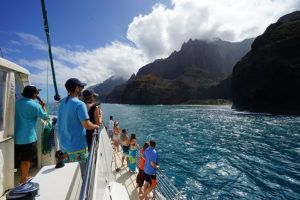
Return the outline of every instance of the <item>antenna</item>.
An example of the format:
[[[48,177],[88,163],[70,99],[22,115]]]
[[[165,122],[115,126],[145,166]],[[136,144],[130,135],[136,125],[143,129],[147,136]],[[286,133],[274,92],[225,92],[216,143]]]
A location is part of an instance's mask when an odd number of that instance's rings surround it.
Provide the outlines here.
[[[0,48],[0,53],[2,58],[4,58],[3,52],[1,46]]]

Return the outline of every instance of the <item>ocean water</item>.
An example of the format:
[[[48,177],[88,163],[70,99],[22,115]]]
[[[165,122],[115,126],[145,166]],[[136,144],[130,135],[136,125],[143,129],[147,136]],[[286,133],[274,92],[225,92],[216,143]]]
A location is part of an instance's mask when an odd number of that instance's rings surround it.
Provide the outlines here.
[[[182,105],[176,106],[142,106],[111,104],[101,104],[106,125],[108,123],[109,115],[113,115],[115,120],[119,120],[121,128],[126,128],[129,133],[136,133],[138,141],[141,146],[145,140],[156,139],[161,168],[183,195],[185,199],[300,199],[300,117],[290,116],[275,116],[263,114],[253,114],[245,112],[238,112],[231,110],[229,106],[186,106]]]

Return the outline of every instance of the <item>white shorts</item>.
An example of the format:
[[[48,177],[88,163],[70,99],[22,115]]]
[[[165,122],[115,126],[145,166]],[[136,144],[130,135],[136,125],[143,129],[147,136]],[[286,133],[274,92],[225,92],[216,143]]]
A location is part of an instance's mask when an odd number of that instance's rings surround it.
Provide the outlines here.
[[[119,136],[115,134],[113,134],[113,140],[115,141],[119,141]]]

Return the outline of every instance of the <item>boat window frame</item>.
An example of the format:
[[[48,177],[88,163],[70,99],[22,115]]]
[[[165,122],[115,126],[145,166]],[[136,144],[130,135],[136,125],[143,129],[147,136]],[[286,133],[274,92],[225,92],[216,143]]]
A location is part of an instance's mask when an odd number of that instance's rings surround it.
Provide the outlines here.
[[[28,81],[23,80],[20,74],[19,73],[15,73],[15,83],[14,81],[15,87],[15,92],[14,97],[15,95],[15,101],[16,101],[22,98],[23,97],[22,94],[23,90],[26,85],[30,85],[28,83]]]
[[[0,114],[0,120],[2,116],[2,121],[0,121],[0,140],[7,138],[3,136],[5,136],[5,132],[6,110],[7,109],[6,106],[7,96],[6,94],[8,90],[8,78],[9,72],[6,70],[2,68],[0,68],[0,73],[2,73],[3,73],[3,81],[0,82],[3,83],[2,89],[3,88],[1,101],[0,104],[2,104],[2,110]],[[0,74],[0,75],[1,77],[2,75]]]

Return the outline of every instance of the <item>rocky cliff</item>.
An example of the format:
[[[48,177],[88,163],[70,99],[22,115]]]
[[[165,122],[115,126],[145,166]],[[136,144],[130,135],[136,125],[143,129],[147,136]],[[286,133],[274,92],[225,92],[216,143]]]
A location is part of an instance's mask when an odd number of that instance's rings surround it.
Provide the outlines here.
[[[107,95],[108,95],[112,92],[115,87],[123,84],[127,81],[120,77],[110,76],[112,77],[110,77],[101,83],[96,85],[90,86],[89,89],[93,89],[98,95],[99,93],[99,98],[101,102],[106,102]]]
[[[278,114],[300,114],[300,10],[282,17],[275,23],[270,25],[262,35],[256,38],[252,45],[251,51],[237,63],[233,70],[232,79],[233,101],[233,108],[240,110],[245,110],[257,112],[266,112]]]
[[[220,82],[228,77],[231,73],[233,67],[237,61],[249,51],[253,39],[248,39],[241,42],[232,43],[217,39],[213,41],[190,40],[182,45],[180,51],[172,53],[168,58],[157,60],[141,68],[138,72],[134,80],[126,85],[120,102],[132,104],[178,104],[193,100],[217,98],[230,98],[230,87],[226,84]],[[224,92],[221,88],[226,90]]]

